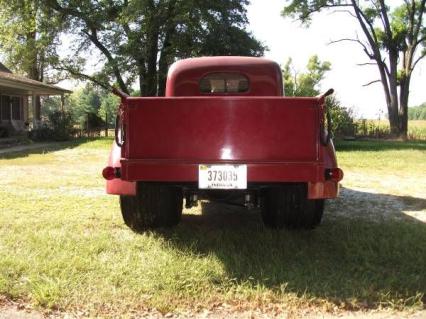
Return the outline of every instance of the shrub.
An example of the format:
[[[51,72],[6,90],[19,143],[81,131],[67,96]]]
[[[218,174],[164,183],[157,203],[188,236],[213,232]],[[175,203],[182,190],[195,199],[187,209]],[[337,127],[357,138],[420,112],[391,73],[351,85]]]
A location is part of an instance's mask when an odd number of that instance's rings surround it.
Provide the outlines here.
[[[339,137],[350,136],[354,136],[355,132],[355,128],[352,110],[342,107],[340,102],[333,96],[327,98],[326,105],[331,118],[331,129],[333,135]]]
[[[87,112],[85,121],[83,123],[83,129],[89,137],[90,136],[98,136],[103,128],[105,128],[105,122],[98,114],[92,113],[88,113]]]
[[[71,114],[67,112],[55,111],[48,114],[48,122],[44,124],[40,127],[31,131],[29,136],[32,140],[39,141],[65,141],[70,139],[73,134],[73,128]]]

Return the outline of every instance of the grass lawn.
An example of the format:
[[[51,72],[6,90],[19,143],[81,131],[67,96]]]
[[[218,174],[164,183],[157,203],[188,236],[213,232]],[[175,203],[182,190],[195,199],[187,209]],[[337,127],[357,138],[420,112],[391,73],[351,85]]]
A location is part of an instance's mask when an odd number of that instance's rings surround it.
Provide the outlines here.
[[[273,231],[263,228],[258,211],[247,211],[232,207],[203,203],[202,208],[185,211],[181,224],[174,229],[137,235],[123,225],[116,197],[104,195],[104,183],[99,173],[106,161],[111,140],[104,138],[61,145],[50,151],[15,154],[0,160],[0,296],[31,304],[44,310],[55,309],[68,312],[82,311],[86,316],[127,314],[154,308],[162,312],[194,311],[227,303],[238,309],[262,308],[266,311],[312,309],[322,311],[377,309],[407,310],[423,308],[425,303],[426,271],[426,142],[345,142],[337,145],[339,164],[345,171],[341,198],[328,204],[322,225],[313,231]]]

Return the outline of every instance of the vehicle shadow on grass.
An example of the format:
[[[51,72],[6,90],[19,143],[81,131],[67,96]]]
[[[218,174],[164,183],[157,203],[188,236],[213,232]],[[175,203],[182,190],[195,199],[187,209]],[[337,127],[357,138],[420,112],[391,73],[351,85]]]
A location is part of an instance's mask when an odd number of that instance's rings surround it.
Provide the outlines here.
[[[202,215],[184,214],[181,224],[173,231],[165,231],[163,235],[179,249],[203,255],[212,254],[218,257],[223,264],[229,278],[239,284],[252,285],[253,289],[261,287],[274,293],[279,298],[284,293],[289,293],[326,300],[349,309],[360,308],[377,308],[381,306],[389,306],[393,307],[425,303],[426,276],[424,269],[426,262],[426,224],[404,214],[405,210],[420,212],[426,210],[426,199],[401,197],[391,195],[366,193],[348,189],[343,189],[341,198],[327,206],[323,222],[317,229],[309,231],[300,231],[288,230],[277,231],[264,229],[258,210],[248,211],[241,208],[208,202],[202,203]],[[387,215],[377,213],[384,208]]]

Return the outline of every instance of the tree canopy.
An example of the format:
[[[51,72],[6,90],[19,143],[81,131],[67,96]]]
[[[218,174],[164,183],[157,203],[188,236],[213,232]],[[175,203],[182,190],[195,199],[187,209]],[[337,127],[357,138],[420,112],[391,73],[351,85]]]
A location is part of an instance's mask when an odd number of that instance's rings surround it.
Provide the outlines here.
[[[54,10],[64,20],[69,22],[69,32],[75,40],[72,54],[61,62],[61,68],[80,78],[89,79],[105,88],[114,83],[125,93],[130,93],[133,82],[138,82],[141,96],[164,95],[167,69],[176,59],[204,55],[245,55],[258,56],[263,54],[265,47],[244,29],[247,25],[246,8],[248,0],[239,1],[235,0],[202,1],[198,0],[123,0],[119,1],[93,0],[80,1],[66,0],[46,0],[47,5]],[[84,66],[88,59],[82,59],[83,53],[93,53],[89,56],[103,63],[101,70],[95,74],[84,74]]]
[[[35,0],[0,0],[0,51],[6,58],[5,63],[11,70],[25,75],[34,80],[52,82],[56,82],[57,78],[53,77],[58,73],[50,72],[57,58],[57,53],[56,49],[59,44],[58,38],[62,28],[63,23],[43,1]],[[45,76],[51,75],[48,79]]]
[[[284,83],[284,91],[286,96],[318,96],[323,89],[321,84],[327,72],[331,70],[331,63],[327,61],[322,62],[317,55],[313,55],[309,60],[306,66],[306,70],[302,72],[295,70],[293,67],[291,58],[289,59],[282,70]],[[328,96],[326,102],[327,112],[329,112],[331,117],[331,129],[333,134],[343,136],[354,134],[353,118],[351,110],[349,110],[343,107],[336,97],[332,96]]]
[[[426,27],[424,16],[426,0],[408,0],[400,1],[398,6],[393,2],[382,0],[361,1],[351,0],[289,0],[281,13],[285,16],[295,17],[304,23],[309,24],[313,14],[325,10],[338,10],[347,14],[358,22],[363,32],[363,38],[357,36],[336,40],[335,42],[347,41],[357,43],[363,50],[368,58],[376,64],[378,69],[379,79],[370,83],[381,82],[388,110],[389,119],[392,133],[405,137],[407,133],[407,121],[409,92],[412,72],[418,64],[426,55]]]
[[[292,61],[290,58],[284,66],[283,72],[284,88],[286,96],[315,96],[320,94],[320,85],[327,71],[331,70],[331,63],[327,61],[323,62],[320,61],[317,55],[313,55],[309,60],[307,64],[305,73],[300,73],[293,70]]]

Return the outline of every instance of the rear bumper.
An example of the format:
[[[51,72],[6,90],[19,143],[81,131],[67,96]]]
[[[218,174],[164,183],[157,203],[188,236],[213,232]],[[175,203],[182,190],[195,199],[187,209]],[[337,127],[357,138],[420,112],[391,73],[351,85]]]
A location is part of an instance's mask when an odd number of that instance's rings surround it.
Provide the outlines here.
[[[198,182],[198,169],[199,163],[179,161],[159,160],[131,160],[125,159],[121,161],[121,178],[128,181],[179,182]],[[241,163],[221,161],[222,162],[213,164],[247,164],[247,182],[304,182],[313,181],[311,182],[325,181],[325,167],[315,162],[293,163],[289,162],[267,163]],[[212,164],[214,163],[203,162],[202,164]]]
[[[325,166],[316,162],[289,163],[291,162],[279,162],[275,163],[243,163],[247,165],[247,182],[272,183],[299,183],[304,182],[308,184],[308,198],[312,199],[321,198],[333,198],[337,197],[339,187],[337,182],[325,179]],[[155,182],[198,182],[198,163],[169,161],[167,160],[133,160],[123,159],[121,162],[121,180],[128,182],[144,181]],[[240,164],[233,162],[222,162],[219,164]],[[204,161],[203,164],[209,164]]]

